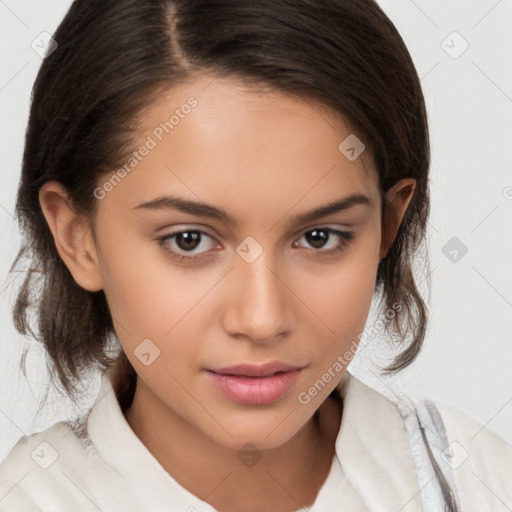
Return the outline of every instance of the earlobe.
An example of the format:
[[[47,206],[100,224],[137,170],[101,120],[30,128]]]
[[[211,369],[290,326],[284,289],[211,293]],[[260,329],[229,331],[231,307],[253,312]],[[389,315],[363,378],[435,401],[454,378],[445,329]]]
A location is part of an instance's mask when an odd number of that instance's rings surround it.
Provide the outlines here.
[[[56,248],[61,258],[69,270],[77,284],[88,291],[100,291],[103,287],[94,241],[89,223],[86,219],[77,215],[70,205],[65,187],[56,181],[51,181],[44,184],[39,191],[39,201],[46,220],[53,237]]]
[[[403,218],[415,191],[416,181],[412,178],[407,178],[398,181],[386,194],[386,202],[383,209],[382,220],[382,237],[381,248],[379,258],[380,260],[386,256],[394,241]]]

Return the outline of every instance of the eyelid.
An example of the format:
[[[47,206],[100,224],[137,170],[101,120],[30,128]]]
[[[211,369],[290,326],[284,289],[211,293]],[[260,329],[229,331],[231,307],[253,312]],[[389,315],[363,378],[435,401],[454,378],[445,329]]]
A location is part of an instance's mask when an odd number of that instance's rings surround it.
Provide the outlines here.
[[[201,231],[210,237],[216,239],[219,237],[215,234],[213,234],[213,229],[202,224],[197,224],[184,222],[181,224],[175,224],[171,226],[168,225],[158,229],[155,232],[155,236],[165,232],[168,228],[173,230],[162,236],[167,236],[189,230],[190,231]],[[334,222],[326,222],[325,223],[319,222],[313,223],[296,230],[290,235],[285,236],[295,238],[307,232],[316,229],[322,228],[335,230],[344,232],[352,229],[360,223],[350,223],[342,224]],[[235,245],[245,238],[245,237],[236,236],[228,227],[221,237],[226,241]],[[335,227],[330,225],[335,224]]]
[[[329,222],[321,223],[323,222],[318,222],[301,228],[293,233],[293,237],[300,236],[307,232],[317,229],[323,229],[337,231],[345,233],[353,229],[356,226],[352,224],[342,224],[334,222]]]
[[[219,243],[217,239],[217,235],[211,234],[211,229],[202,225],[185,223],[173,227],[172,231],[166,232],[165,231],[168,227],[168,226],[161,228],[156,231],[158,238],[167,238],[173,235],[188,231],[200,232],[215,240]],[[303,227],[294,232],[291,236],[294,240],[308,232],[317,229],[323,229],[340,232],[346,235],[351,228],[348,224],[341,227],[337,223],[336,227],[332,227],[328,222],[324,224],[318,223]],[[227,233],[222,237],[229,243],[234,243],[236,247],[244,237],[235,237],[232,233]],[[159,235],[160,232],[165,232],[165,234]]]

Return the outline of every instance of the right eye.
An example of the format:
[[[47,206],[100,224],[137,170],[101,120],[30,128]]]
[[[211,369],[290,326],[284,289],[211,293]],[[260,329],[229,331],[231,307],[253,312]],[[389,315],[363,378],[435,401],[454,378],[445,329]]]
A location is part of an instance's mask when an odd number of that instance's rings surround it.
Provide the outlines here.
[[[165,251],[173,257],[182,261],[188,259],[195,260],[201,257],[211,248],[216,245],[212,237],[204,231],[199,229],[187,229],[174,232],[159,238],[160,243]]]

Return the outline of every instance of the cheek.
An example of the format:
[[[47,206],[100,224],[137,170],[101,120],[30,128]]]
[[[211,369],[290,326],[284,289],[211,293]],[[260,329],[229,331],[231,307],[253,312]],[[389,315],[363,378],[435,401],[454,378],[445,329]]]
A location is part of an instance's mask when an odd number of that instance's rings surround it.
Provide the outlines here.
[[[300,280],[301,286],[298,294],[313,313],[309,317],[327,338],[332,341],[332,350],[340,350],[351,343],[363,330],[367,320],[375,288],[375,284],[378,261],[379,238],[375,239],[372,235],[344,255],[337,264],[329,265],[325,273]]]
[[[105,292],[118,337],[125,349],[134,349],[143,339],[151,339],[162,350],[178,335],[182,338],[185,329],[193,330],[198,325],[197,321],[205,312],[206,296],[222,275],[217,272],[202,272],[180,269],[168,260],[163,250],[156,243],[141,242],[137,244],[131,243],[129,237],[118,236],[114,245],[107,240],[103,246],[101,264]]]
[[[145,240],[135,240],[121,229],[111,231],[116,233],[115,241],[105,236],[101,244],[101,252],[100,263],[105,292],[118,334],[128,334],[134,338],[157,336],[162,336],[162,330],[169,330],[173,315],[179,313],[180,307],[178,294],[169,293],[169,282],[165,278],[165,268],[160,261],[157,245]]]

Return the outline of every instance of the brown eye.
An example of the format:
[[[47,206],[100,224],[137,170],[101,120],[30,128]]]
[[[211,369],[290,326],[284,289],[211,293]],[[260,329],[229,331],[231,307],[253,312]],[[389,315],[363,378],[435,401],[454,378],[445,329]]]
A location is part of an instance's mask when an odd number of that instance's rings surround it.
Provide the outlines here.
[[[190,251],[196,249],[199,245],[201,241],[201,234],[197,231],[187,231],[185,232],[181,232],[172,236],[176,237],[175,238],[176,243],[179,248],[185,251]]]
[[[202,257],[207,256],[211,249],[217,245],[214,240],[209,234],[202,230],[196,229],[189,229],[174,232],[163,237],[159,238],[159,242],[163,249],[173,257],[181,261],[188,260],[192,261]]]
[[[326,230],[317,229],[308,232],[304,235],[308,243],[314,248],[319,249],[323,247],[330,238],[330,233]]]
[[[306,242],[312,249],[316,249],[318,253],[322,255],[327,254],[331,254],[342,250],[354,238],[354,233],[344,232],[330,228],[315,228],[304,233],[304,235],[300,238],[304,238]]]

